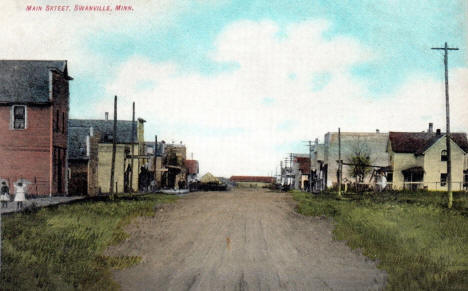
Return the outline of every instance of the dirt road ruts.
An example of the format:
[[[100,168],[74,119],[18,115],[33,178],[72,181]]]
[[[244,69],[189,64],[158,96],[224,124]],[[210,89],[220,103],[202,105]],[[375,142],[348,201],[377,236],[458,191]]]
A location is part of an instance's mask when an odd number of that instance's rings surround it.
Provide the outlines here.
[[[137,255],[143,258],[142,263],[128,269],[115,272],[114,277],[124,290],[380,290],[384,287],[385,274],[376,268],[375,263],[351,250],[342,242],[332,240],[332,224],[326,219],[305,217],[294,212],[294,202],[290,194],[268,192],[264,190],[236,190],[228,192],[202,192],[189,194],[175,203],[158,208],[156,216],[152,218],[139,218],[126,229],[132,236],[120,245],[109,249],[109,253],[115,255]]]

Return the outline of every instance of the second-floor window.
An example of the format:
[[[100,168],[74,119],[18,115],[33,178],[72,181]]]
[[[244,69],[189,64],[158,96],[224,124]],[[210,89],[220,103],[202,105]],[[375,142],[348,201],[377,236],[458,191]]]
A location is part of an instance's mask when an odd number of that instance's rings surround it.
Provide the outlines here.
[[[442,150],[441,153],[441,161],[447,161],[447,156],[448,158],[447,152],[446,150]]]
[[[25,129],[26,127],[26,106],[22,105],[14,105],[12,109],[12,128],[15,129]]]
[[[59,114],[59,110],[56,111],[55,126],[55,131],[58,132],[59,132],[59,120],[60,116]]]
[[[65,114],[66,113],[62,112],[62,133],[65,133],[65,127],[66,129],[65,122]]]

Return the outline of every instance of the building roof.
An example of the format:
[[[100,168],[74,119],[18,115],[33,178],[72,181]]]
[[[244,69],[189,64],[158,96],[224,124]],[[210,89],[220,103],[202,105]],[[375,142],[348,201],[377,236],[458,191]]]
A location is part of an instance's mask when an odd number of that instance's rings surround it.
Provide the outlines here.
[[[422,154],[429,148],[438,140],[446,134],[443,133],[439,134],[435,133],[421,132],[389,132],[389,138],[391,145],[392,151],[398,153],[405,153]],[[468,142],[467,138],[466,133],[451,133],[452,140],[460,147],[463,151],[468,152]]]
[[[209,172],[205,174],[200,180],[201,183],[221,183],[220,180],[210,173]]]
[[[94,134],[100,134],[99,143],[112,143],[113,125],[113,120],[91,120],[69,119],[68,124],[68,148],[69,154],[68,158],[72,160],[83,159],[88,159],[86,151],[86,138],[90,133],[90,129],[92,126]],[[132,128],[132,121],[118,120],[117,123],[117,136],[116,143],[121,144],[131,144]],[[137,134],[137,121],[135,124],[134,143],[138,143]]]
[[[250,182],[269,183],[273,183],[275,182],[275,178],[274,177],[264,176],[231,176],[230,180],[233,182]]]
[[[199,164],[197,160],[185,160],[185,166],[187,167],[188,173],[189,174],[198,174],[199,172]]]
[[[32,103],[45,104],[49,102],[49,71],[55,71],[64,75],[69,80],[73,79],[68,76],[66,60],[41,61],[37,60],[0,60],[0,103]]]
[[[68,134],[68,159],[73,160],[87,160],[88,158],[86,150],[86,136],[90,134],[89,128],[81,127],[69,127]]]

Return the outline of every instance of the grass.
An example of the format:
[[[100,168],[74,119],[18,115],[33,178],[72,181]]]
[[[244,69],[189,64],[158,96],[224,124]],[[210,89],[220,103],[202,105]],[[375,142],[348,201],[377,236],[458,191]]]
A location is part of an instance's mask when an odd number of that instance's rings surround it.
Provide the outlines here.
[[[312,195],[307,193],[293,192],[293,196],[298,202],[297,211],[305,215],[333,217],[335,223],[334,236],[336,240],[345,240],[351,248],[358,248],[368,257],[377,260],[379,267],[388,273],[386,290],[468,290],[468,194],[454,193],[454,209],[447,209],[445,205],[447,200],[445,193],[430,192],[414,193],[381,193],[373,195],[349,195],[346,201],[337,200],[333,194]]]
[[[35,211],[3,216],[2,267],[0,281],[1,290],[107,290],[118,289],[117,285],[112,279],[111,269],[122,269],[140,262],[141,258],[128,256],[114,257],[102,256],[103,251],[109,246],[125,240],[128,236],[123,230],[124,226],[130,222],[132,218],[139,216],[154,216],[154,207],[158,203],[175,201],[177,196],[148,194],[141,196],[121,195],[114,200],[88,201],[40,209]]]

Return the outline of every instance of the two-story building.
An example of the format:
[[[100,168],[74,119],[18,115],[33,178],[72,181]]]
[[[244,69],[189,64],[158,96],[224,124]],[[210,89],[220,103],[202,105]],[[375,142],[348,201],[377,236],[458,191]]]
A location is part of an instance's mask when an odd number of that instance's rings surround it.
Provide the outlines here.
[[[21,180],[28,182],[27,193],[33,195],[51,195],[67,193],[67,148],[69,101],[69,81],[73,79],[68,75],[67,60],[42,61],[36,60],[0,60],[0,155],[2,159],[0,170],[0,178],[8,180],[12,189],[12,184]]]
[[[114,138],[116,139],[116,153],[114,173],[114,191],[122,192],[130,190],[130,184],[133,191],[139,191],[140,181],[139,176],[142,167],[146,167],[147,161],[137,157],[145,155],[144,133],[144,119],[139,119],[132,124],[132,121],[120,120],[117,121],[117,131],[114,137],[113,130],[113,120],[108,119],[108,113],[104,120],[93,120],[69,119],[70,136],[69,143],[71,156],[69,160],[71,181],[74,186],[73,191],[79,191],[75,189],[96,189],[87,194],[93,195],[97,192],[106,193],[110,192],[110,182],[112,159],[112,151]],[[93,150],[93,139],[97,137],[97,157],[94,157]],[[83,186],[84,176],[88,177],[87,187]],[[88,167],[88,163],[94,164]],[[94,174],[89,171],[97,171]],[[82,173],[86,170],[86,174]]]
[[[390,132],[389,137],[388,150],[391,166],[393,170],[393,190],[409,189],[447,190],[447,161],[446,134],[438,130],[432,133],[432,125],[427,132]],[[452,185],[452,190],[463,190],[468,181],[466,158],[468,150],[468,142],[466,133],[451,133],[451,137]]]

